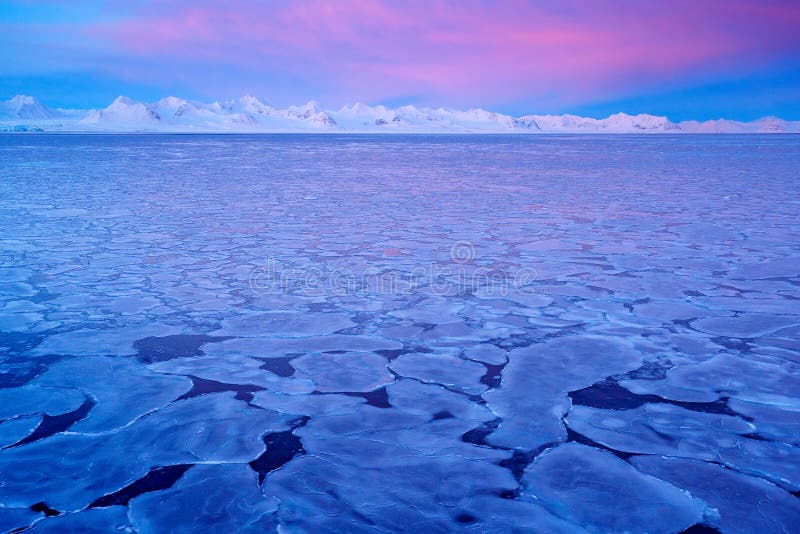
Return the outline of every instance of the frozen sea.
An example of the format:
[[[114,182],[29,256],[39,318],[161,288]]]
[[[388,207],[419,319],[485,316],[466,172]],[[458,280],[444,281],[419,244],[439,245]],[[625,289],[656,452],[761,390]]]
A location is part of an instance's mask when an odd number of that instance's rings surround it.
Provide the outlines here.
[[[800,524],[800,138],[796,136],[619,136],[53,135],[0,135],[0,531],[61,532],[511,532],[797,532]]]

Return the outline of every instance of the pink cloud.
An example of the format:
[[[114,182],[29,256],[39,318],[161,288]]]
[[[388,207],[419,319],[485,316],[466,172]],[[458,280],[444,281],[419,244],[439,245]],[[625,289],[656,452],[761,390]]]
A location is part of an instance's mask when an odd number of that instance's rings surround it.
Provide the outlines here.
[[[515,0],[508,2],[438,0],[401,2],[376,0],[300,0],[296,2],[259,3],[237,0],[222,7],[212,4],[149,4],[128,20],[93,26],[86,31],[105,40],[115,51],[158,64],[166,62],[223,62],[246,69],[278,69],[309,79],[323,79],[332,92],[376,99],[422,93],[457,100],[489,103],[494,100],[557,94],[565,101],[578,101],[587,95],[614,94],[638,86],[669,83],[677,77],[697,78],[731,71],[769,60],[776,60],[800,52],[800,5],[790,2],[762,2],[758,0],[722,0],[655,2],[567,0],[563,2]]]

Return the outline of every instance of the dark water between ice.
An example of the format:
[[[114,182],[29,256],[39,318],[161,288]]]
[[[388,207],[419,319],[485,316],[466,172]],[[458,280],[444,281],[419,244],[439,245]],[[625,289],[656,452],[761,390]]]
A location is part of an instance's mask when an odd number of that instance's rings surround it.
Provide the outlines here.
[[[31,531],[231,532],[387,532],[391,531],[678,532],[700,524],[726,532],[789,532],[800,523],[800,142],[798,136],[330,136],[6,135],[0,143],[0,532],[33,525]]]

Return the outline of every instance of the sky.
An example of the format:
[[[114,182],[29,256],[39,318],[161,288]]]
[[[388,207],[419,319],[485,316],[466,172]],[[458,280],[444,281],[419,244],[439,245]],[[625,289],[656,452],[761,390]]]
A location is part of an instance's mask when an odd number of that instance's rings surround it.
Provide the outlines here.
[[[276,107],[314,100],[327,109],[358,101],[373,104],[485,108],[515,115],[534,113],[572,113],[600,117],[619,112],[668,115],[672,120],[725,118],[747,120],[769,115],[800,120],[800,0],[226,0],[50,1],[0,0],[0,100],[20,93],[33,95],[52,107],[102,108],[120,94],[148,102],[169,95],[207,101],[251,94]]]

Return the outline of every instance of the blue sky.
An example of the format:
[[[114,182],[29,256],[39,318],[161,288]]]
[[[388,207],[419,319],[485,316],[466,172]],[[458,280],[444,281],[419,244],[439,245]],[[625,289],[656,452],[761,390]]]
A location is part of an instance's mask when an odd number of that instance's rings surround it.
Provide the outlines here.
[[[39,2],[8,0],[0,4],[0,99],[28,93],[55,107],[103,107],[119,94],[146,101],[170,95],[202,100],[234,98],[249,93],[277,106],[314,100],[329,108],[352,102],[468,107],[479,106],[512,114],[569,112],[601,117],[618,111],[666,115],[674,120],[728,118],[747,120],[767,115],[800,120],[800,3],[786,0],[673,0],[669,2],[618,0],[511,0],[501,3],[484,0],[294,0],[209,2],[205,1],[75,2]]]

